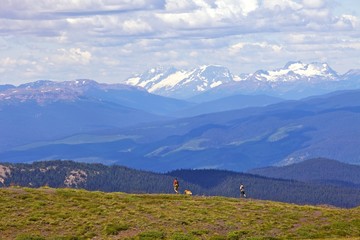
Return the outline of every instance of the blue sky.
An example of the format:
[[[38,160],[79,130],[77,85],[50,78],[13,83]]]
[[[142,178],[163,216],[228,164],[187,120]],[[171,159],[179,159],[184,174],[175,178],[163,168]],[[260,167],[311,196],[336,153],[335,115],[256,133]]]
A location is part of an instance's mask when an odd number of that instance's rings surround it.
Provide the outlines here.
[[[190,69],[200,65],[216,64],[228,67],[233,74],[247,73],[262,69],[270,70],[282,67],[289,61],[318,62],[326,62],[336,71],[341,74],[350,69],[360,68],[360,1],[356,0],[128,0],[29,0],[1,0],[0,11],[0,84],[19,84],[44,79],[62,81],[86,78],[108,83],[120,83],[133,74],[142,72],[156,66],[174,66],[181,69]]]

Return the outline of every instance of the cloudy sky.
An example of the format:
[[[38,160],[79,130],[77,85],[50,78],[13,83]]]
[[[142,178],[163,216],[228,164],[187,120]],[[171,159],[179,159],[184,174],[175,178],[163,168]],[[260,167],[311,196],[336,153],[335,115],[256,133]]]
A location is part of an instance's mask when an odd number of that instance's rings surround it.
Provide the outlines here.
[[[327,62],[336,71],[341,74],[350,69],[360,68],[360,0],[354,0],[36,0],[0,0],[0,84],[19,84],[44,79],[62,81],[86,78],[108,83],[120,83],[133,74],[142,72],[156,66],[174,66],[181,69],[190,69],[200,65],[216,64],[228,67],[233,74],[247,73],[262,69],[270,70],[282,67],[289,61],[318,62]]]

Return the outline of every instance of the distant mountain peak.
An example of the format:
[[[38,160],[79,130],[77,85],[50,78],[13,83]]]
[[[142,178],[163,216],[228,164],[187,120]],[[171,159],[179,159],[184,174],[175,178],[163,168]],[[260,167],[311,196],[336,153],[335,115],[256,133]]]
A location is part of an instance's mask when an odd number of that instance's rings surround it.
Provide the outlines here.
[[[346,79],[352,78],[353,77],[358,80],[360,81],[360,69],[352,69],[348,71],[342,76]]]
[[[251,79],[256,80],[271,82],[285,82],[310,80],[314,81],[319,80],[334,80],[338,78],[337,73],[329,67],[328,63],[318,63],[316,62],[308,64],[303,63],[300,61],[293,61],[288,63],[282,68],[268,71],[260,70],[255,72],[251,77]]]
[[[0,89],[0,101],[10,103],[31,101],[40,104],[42,104],[59,101],[72,101],[79,98],[86,92],[92,89],[104,90],[105,89],[127,89],[136,88],[139,90],[144,90],[137,87],[121,84],[101,84],[93,80],[87,79],[77,79],[77,80],[57,82],[58,81],[44,80],[40,80],[20,85],[16,87],[11,85]]]
[[[143,73],[132,76],[125,82],[128,84],[142,87],[155,94],[174,97],[185,98],[193,96],[223,84],[233,81],[233,76],[227,68],[219,65],[203,65],[196,68],[188,70],[181,70],[171,67],[161,67],[153,68]]]
[[[87,79],[78,79],[71,81],[66,81],[62,83],[69,85],[70,86],[92,86],[97,85],[95,86],[99,85],[99,83],[93,80]]]
[[[56,83],[50,80],[38,80],[36,81],[27,83],[19,85],[17,88],[19,89],[23,89],[36,88],[47,86],[51,86],[55,84]],[[14,87],[15,89],[15,86]]]

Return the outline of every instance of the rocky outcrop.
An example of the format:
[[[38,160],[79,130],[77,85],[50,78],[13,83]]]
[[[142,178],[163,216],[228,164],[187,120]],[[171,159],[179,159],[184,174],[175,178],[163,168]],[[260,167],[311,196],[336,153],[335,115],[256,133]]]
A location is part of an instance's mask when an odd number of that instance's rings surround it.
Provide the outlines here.
[[[66,177],[64,181],[65,186],[69,187],[73,187],[77,188],[82,184],[86,183],[87,179],[87,174],[85,171],[81,170],[72,170]]]
[[[5,179],[11,175],[11,169],[9,167],[2,165],[0,165],[0,183],[1,181],[2,185],[5,185]]]

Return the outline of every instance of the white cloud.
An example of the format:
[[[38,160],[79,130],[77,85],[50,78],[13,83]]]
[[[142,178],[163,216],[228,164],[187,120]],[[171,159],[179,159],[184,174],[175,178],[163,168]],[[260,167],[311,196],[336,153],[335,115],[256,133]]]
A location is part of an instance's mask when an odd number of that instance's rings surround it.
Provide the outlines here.
[[[147,23],[141,20],[141,19],[138,19],[134,20],[129,20],[125,21],[122,25],[124,32],[128,34],[135,34],[142,33],[151,32],[152,30],[151,26]]]
[[[246,16],[251,12],[255,10],[259,7],[258,5],[258,1],[256,0],[216,0],[215,3],[218,7],[217,11],[228,17],[237,16],[240,14]]]
[[[341,17],[337,18],[336,17],[335,23],[334,25],[336,29],[341,30],[350,30],[355,29],[359,30],[360,24],[359,24],[360,22],[359,18],[355,17],[357,16],[347,15],[343,15]]]
[[[14,66],[14,64],[15,66],[17,62],[16,59],[13,59],[9,57],[5,57],[5,58],[0,59],[0,66],[5,68]]]
[[[159,1],[153,0],[123,0],[119,1],[109,0],[43,0],[37,0],[35,4],[33,0],[2,0],[1,3],[0,14],[8,13],[8,16],[15,17],[21,17],[25,18],[31,16],[39,16],[46,13],[76,13],[80,14],[89,11],[98,11],[99,14],[102,11],[131,10],[131,9],[146,8],[150,7]],[[22,16],[19,15],[15,13],[22,13]]]
[[[53,62],[55,65],[58,64],[67,64],[65,65],[80,64],[85,65],[89,63],[92,57],[91,53],[88,51],[84,51],[79,48],[73,48],[67,49],[61,48],[63,49],[58,49],[58,54],[49,57]]]
[[[263,6],[265,9],[276,10],[286,10],[284,9],[298,10],[302,8],[302,5],[292,0],[263,0]]]
[[[211,4],[203,0],[186,0],[180,1],[168,0],[166,4],[166,8],[169,12],[155,14],[171,28],[207,28],[212,27],[230,26],[235,22],[245,17],[250,13],[254,11],[258,8],[258,0],[218,0]],[[175,8],[180,7],[181,11]]]
[[[108,66],[116,66],[120,64],[121,62],[119,60],[112,58],[107,57],[103,57],[101,60],[102,62]]]
[[[165,10],[171,12],[182,12],[192,10],[196,8],[198,8],[197,7],[196,3],[192,0],[167,0],[165,4]]]
[[[330,9],[305,9],[301,11],[301,16],[302,14],[303,18],[310,22],[326,24],[324,25],[330,25],[331,23],[331,14],[329,10]]]
[[[276,44],[272,44],[265,42],[258,42],[254,43],[248,42],[240,42],[231,46],[230,45],[229,52],[231,55],[238,54],[242,49],[247,48],[252,49],[256,48],[261,51],[266,50],[266,51],[270,51],[275,53],[279,53],[283,48],[282,46]]]
[[[323,0],[303,0],[303,3],[304,7],[309,8],[321,8],[325,5],[325,1]]]
[[[336,62],[344,68],[347,62],[353,69],[360,60],[354,60],[359,54],[359,40],[360,35],[359,18],[350,0],[192,0],[40,0],[35,2],[31,0],[2,0],[0,8],[0,48],[2,52],[0,59],[1,82],[15,80],[19,81],[36,80],[37,75],[43,78],[64,78],[89,74],[91,78],[106,81],[122,81],[132,72],[140,72],[155,65],[165,64],[169,65],[188,66],[214,63],[240,70],[245,62],[247,70],[261,68],[267,64],[270,68],[277,64],[281,66],[287,61],[302,59],[337,59]],[[347,8],[338,8],[346,3]]]
[[[34,63],[30,66],[26,68],[25,69],[25,70],[23,74],[26,77],[31,77],[29,78],[36,77],[37,77],[41,75],[44,71],[45,70],[43,66],[42,66],[38,64]]]

